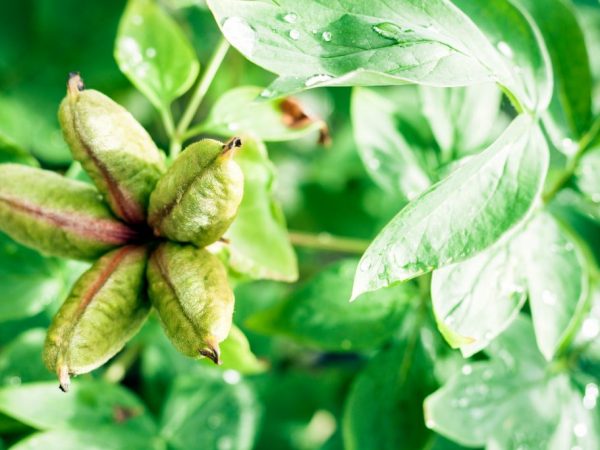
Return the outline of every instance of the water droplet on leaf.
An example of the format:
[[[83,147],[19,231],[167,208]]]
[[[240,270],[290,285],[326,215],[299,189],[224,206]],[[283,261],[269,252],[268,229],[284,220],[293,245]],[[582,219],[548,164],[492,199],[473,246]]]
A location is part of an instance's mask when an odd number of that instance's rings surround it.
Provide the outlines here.
[[[514,56],[512,48],[505,42],[501,41],[497,43],[497,48],[500,53],[506,57],[510,59],[512,59]]]
[[[288,23],[294,23],[296,22],[298,17],[297,16],[295,13],[291,12],[283,16],[283,20]]]
[[[293,29],[289,31],[289,37],[293,40],[298,40],[300,37],[300,33],[298,30],[294,29]]]
[[[322,33],[322,39],[327,42],[330,42],[332,38],[332,33],[327,31],[326,31]]]

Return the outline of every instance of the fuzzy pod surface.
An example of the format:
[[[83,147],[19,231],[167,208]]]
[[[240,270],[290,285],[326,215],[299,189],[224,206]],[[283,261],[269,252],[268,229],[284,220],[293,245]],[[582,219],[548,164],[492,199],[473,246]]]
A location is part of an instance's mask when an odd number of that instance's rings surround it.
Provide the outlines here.
[[[115,218],[94,187],[82,182],[65,178],[53,172],[17,164],[0,164],[0,229],[18,242],[45,253],[56,256],[84,260],[93,260],[113,248],[137,239],[137,232]]]
[[[191,357],[206,356],[219,365],[220,361],[219,343],[227,337],[231,328],[234,304],[234,294],[228,283],[226,269],[218,258],[204,249],[198,249],[192,246],[173,243],[162,243],[152,254],[148,263],[147,274],[150,300],[157,311],[166,334],[180,352]]]
[[[69,80],[67,94],[59,109],[59,119],[65,139],[69,146],[75,159],[80,162],[106,199],[115,214],[128,223],[139,224],[144,223],[150,195],[158,180],[165,170],[163,157],[147,132],[129,112],[105,95],[95,90],[85,89],[78,75],[73,74]]]
[[[145,293],[145,273],[148,250],[143,246],[125,246],[106,254],[78,279],[68,297],[55,316],[47,334],[43,355],[46,366],[57,374],[62,391],[68,391],[70,375],[86,373],[100,366],[122,349],[126,342],[138,331],[149,314],[150,304]]]
[[[183,151],[166,173],[160,180],[150,198],[149,217],[149,225],[153,228],[155,235],[165,237],[174,241],[193,244],[199,247],[204,247],[218,240],[232,223],[238,211],[243,195],[243,174],[241,168],[233,159],[233,155],[237,148],[241,146],[241,142],[237,137],[225,144],[211,139],[205,139],[190,145]]]

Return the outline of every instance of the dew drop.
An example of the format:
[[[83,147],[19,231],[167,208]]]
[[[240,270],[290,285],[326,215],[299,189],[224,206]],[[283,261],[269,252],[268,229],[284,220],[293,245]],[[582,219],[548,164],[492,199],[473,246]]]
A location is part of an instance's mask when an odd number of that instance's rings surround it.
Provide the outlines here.
[[[471,365],[467,364],[465,364],[464,366],[463,364],[461,371],[463,375],[469,375],[471,374],[473,370]]]
[[[309,78],[305,81],[305,85],[306,87],[310,87],[322,82],[323,82],[333,79],[331,78],[334,78],[329,75],[325,74],[317,74],[319,75],[314,75]]]
[[[514,58],[514,54],[512,49],[505,41],[501,41],[497,43],[497,48],[501,54],[510,59]]]
[[[267,98],[273,97],[275,96],[275,92],[267,88],[268,89],[264,89],[260,94],[260,97]]]
[[[141,15],[135,14],[137,15],[132,16],[132,23],[137,26],[141,26],[143,23],[143,18]]]
[[[582,337],[587,340],[590,340],[596,338],[600,332],[600,325],[597,319],[593,317],[589,317],[584,320],[581,329]]]
[[[573,433],[578,437],[584,437],[587,433],[587,428],[586,424],[582,423],[579,423],[575,425],[573,429]]]
[[[298,17],[297,16],[295,13],[291,12],[289,13],[288,13],[283,16],[283,20],[288,23],[294,23],[296,22]]]
[[[240,129],[240,125],[237,123],[233,122],[229,124],[228,124],[227,128],[231,131],[233,131],[234,132],[239,130]]]
[[[322,33],[322,39],[327,42],[330,42],[332,38],[332,33],[328,31],[326,31]]]
[[[563,152],[567,155],[571,155],[575,154],[578,150],[578,144],[573,140],[569,138],[566,138],[561,141],[560,145]]]
[[[233,449],[233,447],[234,443],[232,438],[228,436],[224,436],[219,438],[217,442],[217,446],[218,450],[229,450]]]
[[[426,423],[426,427],[431,429],[435,427],[436,425],[435,421],[431,419],[427,419],[425,425]]]
[[[543,303],[550,306],[555,305],[556,301],[556,296],[552,292],[548,290],[544,290],[542,293],[542,299]]]
[[[408,32],[412,30],[404,30],[399,26],[393,23],[389,22],[385,22],[373,26],[372,28],[376,33],[385,38],[390,40],[399,41],[403,39],[405,32]]]
[[[585,409],[592,410],[596,407],[598,395],[599,395],[599,391],[598,386],[594,383],[588,383],[585,387],[585,393],[583,399],[583,406]]]
[[[300,33],[298,30],[294,29],[293,29],[289,31],[289,37],[293,40],[298,40],[300,37]]]
[[[229,370],[225,370],[223,373],[223,378],[226,383],[231,384],[235,384],[239,383],[241,379],[241,375],[238,371],[230,369]]]
[[[254,50],[256,42],[256,32],[245,20],[239,17],[230,17],[225,20],[222,27],[223,32],[225,36],[231,43],[235,47],[242,53],[250,56]]]
[[[145,53],[148,58],[152,58],[156,57],[157,52],[155,48],[151,47],[150,47],[146,49]]]

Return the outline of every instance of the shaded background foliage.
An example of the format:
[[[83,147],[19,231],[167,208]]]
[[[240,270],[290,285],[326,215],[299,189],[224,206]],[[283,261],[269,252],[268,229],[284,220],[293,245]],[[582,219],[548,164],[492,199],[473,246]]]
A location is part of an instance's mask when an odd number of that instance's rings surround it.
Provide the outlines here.
[[[556,448],[591,448],[600,439],[596,402],[600,355],[597,342],[586,342],[564,358],[547,363],[537,349],[528,309],[483,352],[467,360],[449,348],[438,331],[429,300],[428,281],[410,283],[367,294],[356,303],[348,305],[358,261],[354,258],[416,193],[453,170],[452,160],[473,155],[493,142],[516,114],[509,100],[496,90],[448,95],[408,86],[392,88],[323,88],[298,95],[303,104],[328,123],[334,143],[327,149],[319,145],[317,128],[290,142],[269,142],[268,150],[277,178],[274,196],[282,207],[289,229],[317,234],[318,246],[327,246],[325,232],[350,238],[347,252],[297,247],[300,281],[292,284],[237,278],[235,322],[239,329],[231,340],[232,365],[216,368],[182,357],[173,350],[152,318],[132,343],[106,367],[81,378],[70,395],[62,396],[39,356],[48,323],[85,264],[44,257],[0,235],[0,448],[109,448],[328,449],[404,448],[457,449],[462,445],[495,448],[543,448],[548,438]],[[56,115],[68,71],[80,70],[88,86],[101,90],[131,111],[166,152],[170,145],[158,112],[119,70],[113,52],[119,21],[126,6],[124,1],[30,0],[0,4],[0,162],[19,161],[81,177],[62,138]],[[214,18],[201,1],[165,0],[158,3],[176,20],[197,53],[203,71],[221,35]],[[570,190],[556,200],[550,208],[587,240],[597,261],[600,220],[594,192],[598,170],[578,174],[592,205]],[[230,50],[197,115],[205,118],[224,93],[239,86],[269,86],[274,76]],[[600,52],[600,12],[596,1],[576,3],[591,56]],[[594,112],[600,109],[598,58],[591,58]],[[438,427],[423,416],[423,400],[435,391],[426,403],[427,414],[449,419]],[[393,167],[406,167],[416,157],[422,173],[398,173]],[[553,148],[550,175],[564,163],[564,156]],[[482,133],[477,119],[483,115],[496,125]],[[174,115],[182,114],[188,96],[173,102]],[[487,110],[469,111],[483,96],[489,100]],[[391,156],[376,153],[387,145],[404,150]],[[584,321],[599,323],[597,306]],[[598,168],[597,158],[590,153],[588,167]],[[587,436],[585,445],[569,438]],[[517,391],[515,402],[502,401]],[[524,305],[516,290],[515,304]],[[257,162],[269,172],[269,162]],[[257,360],[248,350],[245,335]]]

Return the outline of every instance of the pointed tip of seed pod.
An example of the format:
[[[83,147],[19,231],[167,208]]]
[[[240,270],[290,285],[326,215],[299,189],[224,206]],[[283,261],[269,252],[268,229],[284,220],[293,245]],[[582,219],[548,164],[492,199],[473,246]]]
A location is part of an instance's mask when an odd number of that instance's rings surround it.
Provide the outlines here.
[[[59,385],[59,389],[66,394],[69,390],[70,386],[70,378],[68,370],[69,369],[65,366],[61,366],[58,370]]]
[[[76,97],[79,93],[79,92],[84,90],[85,86],[79,72],[70,72],[69,77],[67,83],[67,93],[71,96]]]
[[[321,126],[319,130],[319,135],[318,144],[323,146],[326,147],[330,147],[332,143],[332,140],[330,132],[327,124],[323,121],[322,120]]]
[[[229,158],[233,158],[236,152],[236,150],[242,146],[242,142],[241,138],[237,137],[233,137],[223,145],[223,149],[221,155],[225,155],[229,157]]]
[[[207,345],[206,347],[199,350],[199,353],[203,356],[208,358],[212,361],[217,365],[221,365],[222,363],[220,356],[220,351],[219,346],[212,337],[208,338],[206,343]]]

